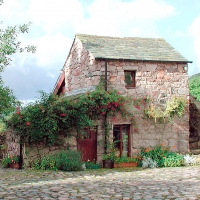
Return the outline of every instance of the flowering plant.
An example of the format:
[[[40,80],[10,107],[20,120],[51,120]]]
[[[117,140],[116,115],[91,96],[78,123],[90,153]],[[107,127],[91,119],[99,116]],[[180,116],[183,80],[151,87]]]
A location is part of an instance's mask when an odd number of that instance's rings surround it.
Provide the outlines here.
[[[2,166],[5,168],[9,166],[10,164],[15,163],[19,163],[19,156],[17,155],[10,155],[8,154],[2,161]]]
[[[87,160],[89,161],[85,162],[85,165],[86,169],[99,169],[100,168],[100,164],[96,163],[94,159],[94,161]]]

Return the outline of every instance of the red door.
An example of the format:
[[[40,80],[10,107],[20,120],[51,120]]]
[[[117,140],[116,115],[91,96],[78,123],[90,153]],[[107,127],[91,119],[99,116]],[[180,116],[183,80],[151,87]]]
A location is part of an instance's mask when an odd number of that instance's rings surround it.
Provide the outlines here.
[[[84,161],[88,161],[88,160],[92,161],[95,160],[96,162],[97,158],[97,133],[93,130],[87,130],[87,137],[79,138],[77,140],[77,150],[79,150],[82,154],[82,160]]]

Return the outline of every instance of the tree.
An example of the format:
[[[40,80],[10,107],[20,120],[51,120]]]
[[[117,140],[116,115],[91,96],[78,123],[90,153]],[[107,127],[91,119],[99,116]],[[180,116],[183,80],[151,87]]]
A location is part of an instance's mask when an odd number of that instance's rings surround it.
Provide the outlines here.
[[[196,76],[194,76],[189,79],[189,84],[190,94],[194,97],[199,101],[200,101],[200,76],[198,75]]]
[[[25,24],[17,26],[10,26],[6,28],[2,28],[0,27],[0,119],[6,114],[11,111],[12,111],[15,106],[19,103],[16,98],[13,94],[12,90],[7,87],[4,87],[2,79],[1,74],[5,69],[11,62],[12,61],[10,57],[14,54],[18,52],[20,53],[25,51],[34,53],[36,51],[36,47],[31,45],[30,45],[23,47],[22,48],[21,43],[18,39],[19,35],[21,34],[28,33],[29,29],[30,23],[27,24]],[[4,0],[0,0],[0,5],[2,5],[3,1]],[[1,21],[0,25],[3,23]]]
[[[6,66],[10,65],[11,60],[10,56],[18,52],[20,52],[20,53],[24,51],[31,52],[35,53],[36,47],[31,45],[30,45],[23,47],[22,48],[21,43],[18,39],[19,34],[21,34],[28,33],[29,27],[31,23],[27,23],[29,24],[25,24],[17,26],[10,26],[5,29],[0,29],[0,73],[3,72]]]

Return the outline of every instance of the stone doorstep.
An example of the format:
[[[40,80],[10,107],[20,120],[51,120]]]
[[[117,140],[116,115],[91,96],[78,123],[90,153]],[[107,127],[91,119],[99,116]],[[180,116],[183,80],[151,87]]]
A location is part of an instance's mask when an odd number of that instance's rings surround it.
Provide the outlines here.
[[[199,137],[191,137],[193,138],[189,138],[189,142],[192,142],[190,143],[194,142],[198,142],[199,141]]]
[[[198,146],[198,142],[191,142],[193,143],[189,143],[189,145],[190,149],[195,148],[199,147]]]
[[[200,155],[200,148],[193,148],[195,149],[190,149],[190,152],[194,154],[195,155]]]

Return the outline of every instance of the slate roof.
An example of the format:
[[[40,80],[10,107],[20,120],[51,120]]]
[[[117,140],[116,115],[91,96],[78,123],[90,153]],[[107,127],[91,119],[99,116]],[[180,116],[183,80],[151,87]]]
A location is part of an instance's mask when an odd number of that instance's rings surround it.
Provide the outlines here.
[[[124,38],[116,37],[100,36],[80,34],[75,34],[81,41],[86,49],[93,54],[96,59],[100,58],[115,59],[133,60],[144,61],[158,61],[183,62],[187,63],[191,62],[185,58],[176,50],[168,43],[164,39],[158,38],[149,38],[127,37]]]

